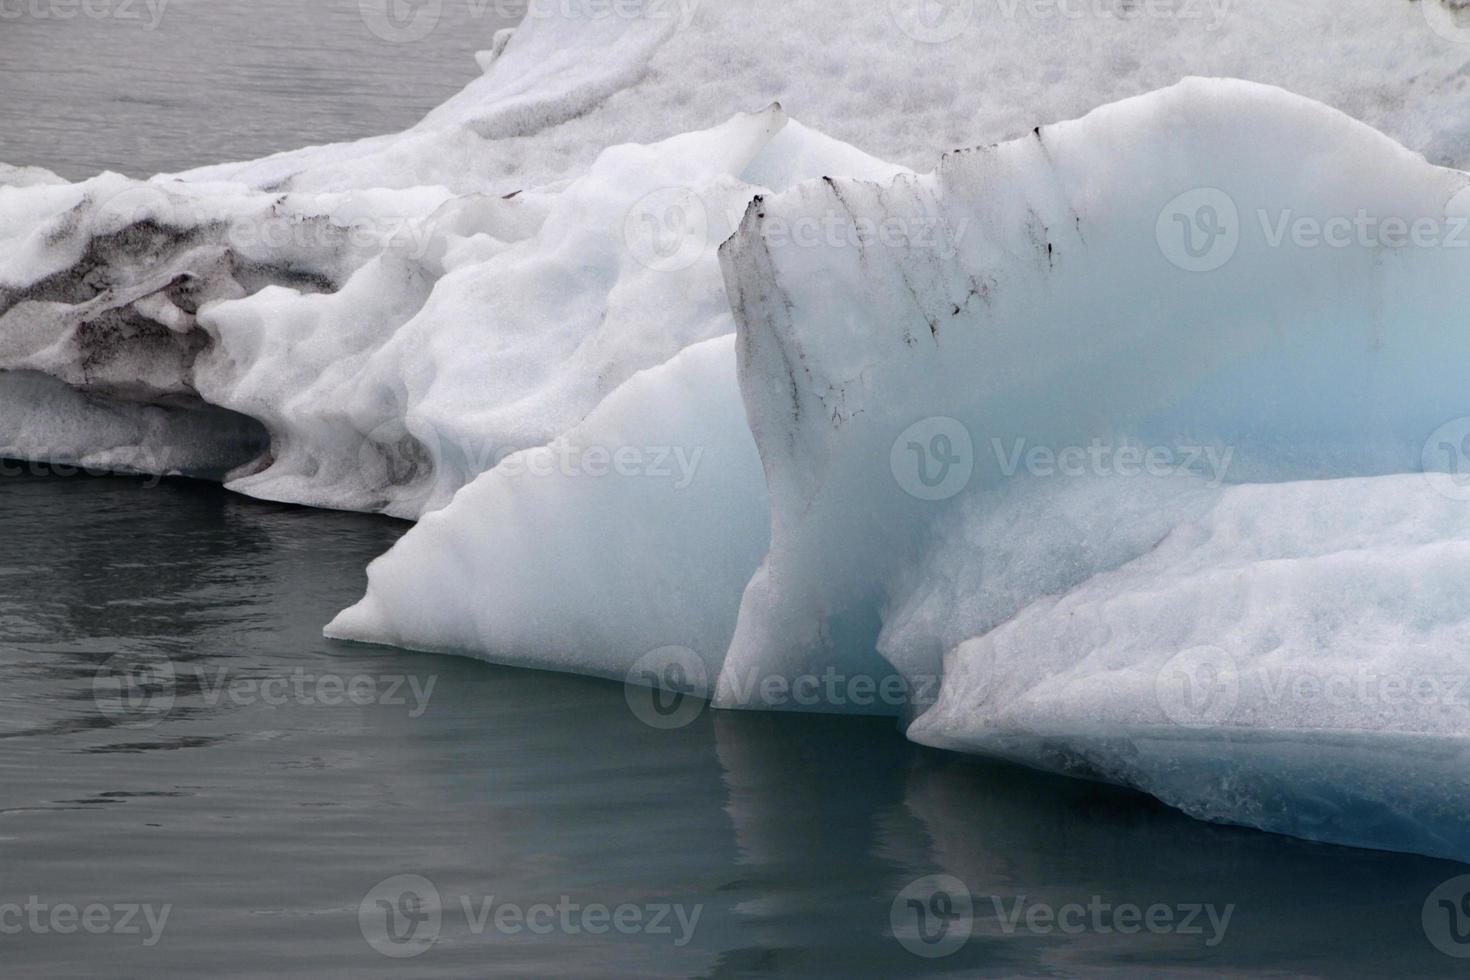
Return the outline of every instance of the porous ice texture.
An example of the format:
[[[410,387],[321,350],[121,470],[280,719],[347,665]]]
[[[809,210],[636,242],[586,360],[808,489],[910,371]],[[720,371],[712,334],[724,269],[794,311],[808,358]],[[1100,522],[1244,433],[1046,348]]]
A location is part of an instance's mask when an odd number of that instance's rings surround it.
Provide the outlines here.
[[[441,188],[268,194],[231,184],[132,181],[110,174],[83,183],[0,190],[0,227],[9,232],[0,255],[0,369],[47,374],[83,393],[131,404],[223,409],[252,419],[269,435],[269,450],[237,461],[227,486],[258,497],[414,518],[447,502],[455,490],[517,449],[548,443],[639,370],[662,363],[686,346],[733,330],[714,251],[761,185],[778,188],[835,168],[886,177],[901,170],[787,120],[779,106],[650,146],[614,146],[601,153],[587,173],[563,186],[509,196],[451,196]],[[29,415],[28,455],[49,457],[40,411]],[[114,429],[99,429],[91,454],[108,454]],[[67,440],[56,454],[71,456],[77,447]]]
[[[258,161],[209,167],[183,175],[188,179],[226,179],[265,189],[334,190],[347,186],[443,185],[456,191],[504,193],[579,174],[608,144],[651,141],[716,125],[735,111],[778,101],[808,125],[884,159],[926,169],[943,151],[1019,137],[1034,126],[1073,118],[1103,104],[1175,83],[1185,75],[1231,76],[1278,85],[1346,111],[1442,164],[1470,167],[1470,26],[1459,0],[1179,0],[1162,3],[1013,0],[901,0],[845,5],[840,16],[817,0],[754,0],[741,4],[651,0],[606,5],[533,0],[525,17],[479,78],[405,134],[278,154]],[[412,57],[418,48],[406,42],[393,50]]]
[[[959,644],[947,655],[940,701],[908,728],[910,737],[927,744],[996,755],[1043,768],[1135,785],[1195,816],[1343,843],[1412,850],[1464,859],[1470,852],[1470,669],[1470,531],[1465,500],[1444,494],[1423,474],[1227,487],[1206,513],[1183,521],[1145,554],[1066,593],[1038,599],[992,630]]]
[[[754,190],[737,177],[785,122],[780,109],[741,115],[713,131],[685,134],[652,147],[622,146],[606,149],[589,172],[554,194],[451,200],[431,217],[424,258],[402,261],[390,253],[331,296],[305,298],[279,289],[211,307],[207,321],[218,335],[231,379],[216,385],[224,403],[286,434],[270,468],[230,485],[253,495],[416,516],[445,504],[456,489],[516,450],[546,443],[582,419],[595,405],[639,370],[662,363],[681,349],[732,329],[713,250]],[[668,262],[635,250],[639,202],[654,194],[649,217],[686,199],[704,202],[698,237]],[[387,487],[388,505],[374,508],[368,494]],[[657,199],[666,188],[686,188],[664,204]]]

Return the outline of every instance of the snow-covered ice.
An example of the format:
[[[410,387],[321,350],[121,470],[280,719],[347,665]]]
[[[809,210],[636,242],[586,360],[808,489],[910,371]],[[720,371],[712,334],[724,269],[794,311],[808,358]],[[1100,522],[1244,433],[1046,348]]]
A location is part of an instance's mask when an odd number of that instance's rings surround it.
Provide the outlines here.
[[[184,175],[189,179],[226,179],[265,189],[334,190],[344,186],[441,184],[454,190],[504,193],[577,175],[609,144],[651,141],[716,125],[736,111],[779,102],[805,124],[885,160],[922,170],[948,149],[1016,138],[1038,125],[1074,118],[1102,104],[1167,86],[1187,75],[1228,76],[1274,84],[1333,106],[1374,126],[1440,164],[1470,167],[1470,86],[1464,78],[1465,46],[1436,31],[1426,11],[1443,0],[1178,0],[1133,4],[1093,0],[955,0],[901,0],[845,5],[840,15],[816,0],[755,0],[741,4],[638,0],[611,5],[538,0],[481,77],[404,134],[207,168]]]

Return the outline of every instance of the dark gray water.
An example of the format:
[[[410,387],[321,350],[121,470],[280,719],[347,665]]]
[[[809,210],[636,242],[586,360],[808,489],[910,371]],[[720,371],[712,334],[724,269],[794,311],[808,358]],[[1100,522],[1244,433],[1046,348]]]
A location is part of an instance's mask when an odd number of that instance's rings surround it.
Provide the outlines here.
[[[109,169],[138,177],[220,162],[252,159],[273,152],[397,131],[413,124],[480,73],[473,52],[488,48],[495,29],[513,24],[524,0],[335,0],[0,0],[0,162],[45,167],[74,180]],[[369,28],[385,10],[384,2],[397,2],[408,12],[433,3],[437,19],[429,33],[379,31],[404,40],[392,44]]]
[[[904,976],[1253,971],[1398,976],[1456,968],[1426,937],[1420,911],[1434,887],[1467,869],[1444,861],[1326,846],[1192,821],[1135,794],[930,751],[908,744],[888,721],[705,711],[689,726],[663,732],[639,721],[614,683],[333,643],[319,637],[320,625],[361,591],[364,565],[404,530],[396,521],[249,501],[204,484],[99,477],[10,475],[0,488],[0,973],[6,976],[182,975],[289,976]],[[944,941],[925,947],[904,887],[935,872],[953,876],[972,897],[973,920],[951,917]],[[1199,911],[1198,928],[1123,933],[1122,905],[1166,906],[1175,927],[1198,905],[1231,915],[1222,933]],[[425,886],[378,885],[399,875],[422,876],[440,899],[438,923],[410,917],[429,906]],[[1059,910],[1078,905],[1065,934],[1032,907]],[[624,910],[622,934],[592,910]],[[93,906],[95,933],[75,924]]]

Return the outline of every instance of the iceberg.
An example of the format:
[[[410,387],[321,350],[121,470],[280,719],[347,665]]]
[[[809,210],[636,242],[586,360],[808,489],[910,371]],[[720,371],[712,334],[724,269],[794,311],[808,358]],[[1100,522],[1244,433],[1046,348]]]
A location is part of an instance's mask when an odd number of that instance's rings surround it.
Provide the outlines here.
[[[481,76],[407,132],[136,181],[110,173],[72,184],[36,168],[0,166],[0,455],[139,473],[199,476],[259,498],[387,514],[418,523],[370,567],[367,593],[326,627],[329,636],[623,679],[673,649],[718,706],[893,714],[914,740],[1137,787],[1199,817],[1344,843],[1470,857],[1466,783],[1464,525],[1470,401],[1461,380],[1470,342],[1470,165],[1470,90],[1438,1],[1207,5],[1070,19],[1056,6],[948,4],[936,21],[905,0],[831,16],[807,3],[731,8],[653,2],[600,18],[535,0],[523,23],[478,56]]]
[[[910,738],[1139,787],[1197,816],[1356,845],[1401,848],[1461,858],[1470,853],[1470,822],[1463,817],[1470,706],[1461,535],[1470,402],[1455,373],[1470,351],[1463,312],[1470,297],[1470,175],[1434,167],[1358,122],[1282,91],[1230,80],[1193,80],[991,148],[948,155],[935,172],[879,184],[833,178],[756,200],[721,256],[738,327],[741,387],[770,484],[772,549],[746,590],[714,702],[741,707],[741,677],[892,670],[911,682]],[[855,238],[844,247],[794,248],[788,230],[834,215],[897,235]],[[1310,233],[1345,217],[1363,238],[1332,244]],[[1391,237],[1399,226],[1426,231],[1417,246]]]

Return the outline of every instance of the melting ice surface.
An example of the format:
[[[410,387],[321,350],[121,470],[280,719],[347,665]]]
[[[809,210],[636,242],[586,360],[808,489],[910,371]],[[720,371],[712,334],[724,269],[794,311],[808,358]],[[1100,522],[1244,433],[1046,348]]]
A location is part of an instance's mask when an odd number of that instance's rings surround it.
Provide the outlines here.
[[[957,49],[885,37],[842,92],[814,74],[768,83],[783,49],[702,8],[695,19],[532,17],[481,57],[486,74],[406,133],[138,182],[110,174],[72,184],[33,169],[0,169],[0,447],[10,456],[216,478],[251,496],[420,519],[369,571],[368,593],[327,627],[330,636],[622,678],[657,651],[686,650],[681,672],[723,707],[775,707],[765,682],[832,676],[901,688],[901,699],[817,698],[805,708],[897,712],[917,740],[1140,787],[1195,816],[1346,843],[1470,858],[1470,604],[1461,465],[1469,451],[1470,176],[1425,161],[1466,165],[1464,51],[1436,42],[1420,10],[1356,2],[1234,16],[1200,62],[1195,34],[1140,21],[1117,35],[1116,103],[1032,130],[1011,116],[1025,85]],[[1370,90],[1261,40],[1291,34],[1327,54],[1382,50]],[[1041,61],[1092,46],[1113,27],[1059,23]],[[687,72],[735,77],[745,105],[717,105]],[[1036,123],[1078,114],[1096,104],[1071,91],[1036,103]],[[1218,78],[1175,81],[1182,58],[1291,89]],[[787,40],[820,49],[813,12],[798,4]],[[886,14],[862,13],[853,36],[894,29]],[[917,80],[909,69],[919,52],[953,65]],[[910,107],[883,86],[931,89]]]

